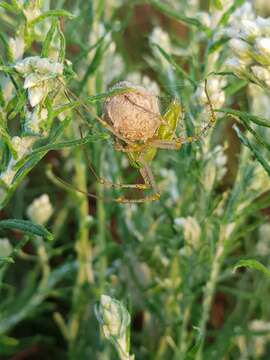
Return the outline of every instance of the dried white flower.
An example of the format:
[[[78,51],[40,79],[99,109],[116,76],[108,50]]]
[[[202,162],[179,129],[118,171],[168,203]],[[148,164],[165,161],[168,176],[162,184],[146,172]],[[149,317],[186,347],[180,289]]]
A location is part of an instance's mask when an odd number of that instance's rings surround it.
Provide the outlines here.
[[[265,256],[270,253],[270,224],[267,223],[265,224],[260,225],[259,230],[259,239],[256,245],[256,248],[258,255]]]
[[[248,327],[250,331],[263,331],[267,333],[264,335],[256,336],[250,345],[251,347],[251,353],[253,353],[255,358],[257,359],[262,358],[266,351],[267,345],[269,343],[270,339],[270,322],[267,322],[261,319],[255,319],[250,322]]]
[[[235,57],[231,57],[233,58],[228,58],[225,62],[225,67],[227,68],[237,76],[240,77],[245,77],[245,75],[248,69],[247,67],[247,63],[246,63]]]
[[[12,52],[13,58],[16,61],[21,59],[23,55],[24,51],[25,43],[24,44],[24,39],[21,37],[18,37],[14,38],[10,38],[9,41],[9,46]]]
[[[264,37],[260,37],[256,39],[254,44],[255,50],[256,51],[258,52],[259,56],[260,57],[255,57],[256,59],[257,60],[263,64],[268,65],[270,65],[270,58],[269,60],[270,54],[270,38]]]
[[[209,28],[212,28],[212,20],[211,16],[208,12],[204,11],[198,11],[200,12],[196,12],[196,18],[205,26]]]
[[[172,201],[174,203],[178,201],[180,196],[179,191],[179,186],[177,177],[175,172],[173,169],[161,168],[160,170],[160,174],[163,180],[162,180],[160,184],[161,188],[168,192],[170,196],[168,200],[171,204]]]
[[[107,295],[102,295],[99,305],[95,307],[95,311],[97,319],[101,327],[105,337],[115,346],[118,352],[121,359],[126,360],[131,360],[134,358],[129,353],[129,336],[130,316],[127,310],[121,302]]]
[[[253,73],[257,79],[264,82],[269,86],[270,86],[270,69],[268,69],[268,68],[256,65],[255,65],[251,67],[251,69]]]
[[[32,107],[35,107],[45,99],[50,91],[55,88],[55,84],[54,79],[62,75],[63,73],[63,64],[51,60],[47,58],[41,58],[37,56],[26,58],[16,63],[14,67],[25,79],[24,88],[28,90],[29,101]]]
[[[23,2],[23,11],[26,18],[29,23],[31,21],[38,17],[41,13],[40,8],[40,1],[38,0],[30,0],[26,2]]]
[[[29,219],[35,223],[42,225],[46,224],[53,212],[53,207],[47,194],[44,194],[37,198],[28,206],[27,211],[27,215]]]
[[[249,20],[245,20],[245,19],[241,21],[241,33],[242,37],[248,40],[253,40],[258,36],[260,36],[260,29],[256,22],[257,21]]]
[[[35,139],[36,138],[28,136],[26,137],[22,137],[14,136],[11,141],[14,148],[17,153],[17,159],[16,159],[12,157],[11,158],[5,171],[3,171],[0,175],[0,180],[1,180],[8,186],[11,184],[15,174],[16,174],[16,170],[14,170],[14,165],[27,154],[30,152]]]
[[[183,217],[174,219],[174,224],[176,229],[180,229],[182,228],[187,248],[185,251],[185,254],[188,255],[188,252],[191,251],[191,248],[198,249],[200,242],[201,230],[200,226],[198,222],[194,217],[189,216],[185,218]]]
[[[248,43],[238,38],[234,38],[229,41],[229,45],[232,50],[233,53],[240,58],[245,59],[250,58],[250,47]]]
[[[160,27],[155,27],[150,36],[150,41],[159,45],[165,51],[169,53],[171,52],[171,45],[170,38],[167,32],[166,32]]]
[[[263,18],[259,16],[259,17],[256,18],[256,22],[260,30],[260,33],[264,36],[270,36],[270,18]]]
[[[48,134],[43,130],[41,125],[46,121],[48,116],[48,112],[46,108],[40,108],[40,106],[36,106],[33,110],[34,111],[29,111],[26,107],[25,111],[26,117],[25,115],[24,130],[27,132],[37,135],[44,135]]]
[[[11,253],[13,249],[13,248],[9,240],[10,239],[4,238],[0,238],[0,258],[3,257],[8,257]]]

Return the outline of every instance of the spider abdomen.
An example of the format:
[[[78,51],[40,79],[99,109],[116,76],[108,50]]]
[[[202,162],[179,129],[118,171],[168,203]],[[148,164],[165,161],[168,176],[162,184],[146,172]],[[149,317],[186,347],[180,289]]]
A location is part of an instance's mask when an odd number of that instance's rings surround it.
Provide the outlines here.
[[[120,82],[112,89],[124,87],[135,89],[133,91],[115,95],[106,100],[105,105],[105,110],[106,116],[111,123],[117,133],[118,133],[125,138],[131,141],[145,141],[153,137],[160,124],[160,114],[158,101],[157,97],[142,87],[133,85],[127,82]]]

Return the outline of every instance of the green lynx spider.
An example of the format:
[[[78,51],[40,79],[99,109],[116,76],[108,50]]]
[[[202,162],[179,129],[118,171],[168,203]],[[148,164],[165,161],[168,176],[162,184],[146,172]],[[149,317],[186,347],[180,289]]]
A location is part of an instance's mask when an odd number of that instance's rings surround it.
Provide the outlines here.
[[[207,89],[207,80],[205,80],[204,88],[210,112],[210,118],[207,124],[201,129],[199,133],[193,136],[185,137],[177,137],[176,132],[178,123],[183,114],[182,105],[175,99],[172,101],[163,115],[156,115],[162,118],[160,124],[153,136],[145,141],[132,141],[117,132],[115,128],[104,119],[96,115],[92,108],[83,101],[82,105],[95,119],[115,137],[115,143],[114,147],[116,151],[120,151],[126,153],[128,157],[131,166],[139,170],[144,182],[140,184],[127,184],[113,183],[99,176],[94,169],[86,154],[89,163],[89,167],[98,182],[108,187],[126,189],[148,190],[152,189],[154,193],[140,198],[129,198],[123,197],[113,198],[108,201],[120,203],[141,203],[149,201],[156,201],[160,199],[160,194],[153,174],[150,165],[157,153],[157,149],[162,149],[179,150],[183,144],[196,142],[202,138],[215,122],[216,118]],[[78,99],[72,92],[66,89],[65,92],[66,96],[70,101]],[[77,191],[82,193],[90,197],[97,198],[97,196],[80,190],[73,187]],[[66,186],[70,187],[72,186],[63,180],[57,177],[58,180]],[[80,117],[84,116],[78,111],[77,111]],[[146,108],[141,111],[148,111]]]

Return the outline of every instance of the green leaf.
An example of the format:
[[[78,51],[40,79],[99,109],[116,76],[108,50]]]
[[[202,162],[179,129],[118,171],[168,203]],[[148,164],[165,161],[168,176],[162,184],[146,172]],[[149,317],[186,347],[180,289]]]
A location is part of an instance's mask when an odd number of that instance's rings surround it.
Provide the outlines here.
[[[179,66],[170,54],[169,54],[157,44],[156,43],[152,43],[153,46],[157,48],[163,57],[169,62],[180,77],[180,78],[184,78],[188,80],[193,86],[195,89],[196,87],[196,82],[186,73],[184,69],[181,68],[181,66]]]
[[[50,48],[52,43],[53,39],[58,23],[57,19],[53,19],[52,22],[51,26],[47,34],[43,44],[42,50],[41,57],[48,57]]]
[[[227,42],[228,42],[229,38],[225,37],[226,38],[222,38],[215,41],[210,42],[210,44],[207,50],[208,55],[209,55],[218,50]]]
[[[226,87],[225,90],[227,96],[231,96],[238,92],[240,90],[248,85],[248,81],[244,80],[239,80],[234,82],[233,82]]]
[[[253,259],[242,259],[244,260],[240,260],[235,266],[233,270],[234,271],[236,271],[238,268],[245,267],[259,271],[265,275],[270,278],[270,270],[258,261]]]
[[[246,0],[235,0],[233,5],[229,7],[229,9],[224,13],[219,21],[218,26],[218,27],[226,25],[228,22],[232,13],[234,13],[236,9],[242,5],[245,1]]]
[[[270,151],[270,143],[269,143],[258,133],[250,126],[249,120],[253,121],[255,123],[258,125],[270,127],[266,120],[260,118],[249,114],[245,112],[235,110],[223,111],[221,108],[221,112],[229,113],[230,115],[238,120],[241,120],[246,128],[255,138],[259,144],[260,144],[269,151]]]
[[[87,82],[88,79],[95,73],[101,62],[103,58],[103,56],[108,46],[108,44],[105,45],[104,42],[101,42],[99,46],[97,48],[94,56],[93,59],[88,67],[82,80],[80,84],[80,90],[82,90]]]
[[[57,29],[59,37],[60,42],[60,46],[58,60],[61,63],[63,63],[65,59],[66,47],[66,42],[65,37],[61,29],[60,23],[59,21]]]
[[[224,108],[225,109],[215,109],[216,112],[219,112],[235,116],[242,120],[250,121],[258,125],[263,126],[270,128],[270,121],[258,116],[252,115],[246,112],[242,111]]]
[[[179,11],[173,9],[162,1],[158,0],[148,0],[147,2],[153,6],[162,13],[174,19],[184,23],[188,25],[191,25],[201,29],[205,31],[209,31],[209,29],[202,24],[198,19],[185,16]]]
[[[32,26],[36,25],[37,23],[41,22],[46,19],[52,17],[65,17],[69,19],[71,19],[75,17],[74,15],[67,11],[62,9],[57,9],[53,10],[49,10],[42,13],[43,14],[39,16],[30,22],[29,25]]]
[[[35,149],[27,156],[16,164],[15,169],[16,170],[17,170],[30,160],[31,162],[31,158],[35,157],[35,155],[42,153],[43,157],[47,152],[54,150],[59,150],[65,148],[78,146],[88,144],[86,143],[102,140],[107,140],[109,137],[109,135],[105,133],[103,134],[91,134],[81,139],[70,140],[62,142],[49,144],[40,147]]]
[[[0,39],[3,45],[4,51],[5,55],[6,53],[6,58],[9,63],[12,63],[14,59],[13,58],[13,54],[11,48],[10,48],[8,39],[6,35],[0,32]]]
[[[258,161],[263,167],[267,173],[270,178],[270,167],[267,161],[262,157],[260,152],[257,149],[249,140],[240,130],[235,124],[234,127],[234,128],[240,141],[242,142],[242,144],[249,148],[255,157]]]
[[[9,219],[7,220],[1,220],[0,223],[0,229],[5,229],[18,230],[22,232],[27,234],[40,236],[50,241],[54,240],[53,234],[48,231],[44,226],[32,223],[31,221],[16,219]]]
[[[213,7],[218,10],[222,10],[223,8],[223,6],[221,0],[212,0],[211,2]]]
[[[17,8],[19,7],[14,5],[16,4],[11,5],[13,4],[8,4],[8,3],[4,1],[0,1],[0,8],[2,8],[12,13],[19,14],[21,12],[19,8]]]

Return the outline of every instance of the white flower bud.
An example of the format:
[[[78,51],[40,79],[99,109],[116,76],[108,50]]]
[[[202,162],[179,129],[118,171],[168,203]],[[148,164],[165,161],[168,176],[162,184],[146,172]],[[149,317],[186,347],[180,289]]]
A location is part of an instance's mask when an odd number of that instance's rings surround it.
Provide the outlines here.
[[[151,42],[158,44],[167,52],[169,52],[171,51],[171,47],[170,38],[167,32],[166,32],[160,27],[155,27],[150,37]]]
[[[38,105],[37,107],[31,111],[30,111],[26,108],[25,112],[26,114],[24,126],[25,131],[28,132],[38,135],[44,135],[44,131],[40,126],[43,121],[47,119],[48,115],[48,112],[46,108],[40,108]]]
[[[18,157],[19,159],[23,157],[30,149],[33,143],[33,138],[31,137],[23,137],[13,136],[11,142],[12,140],[12,144],[18,155]]]
[[[14,67],[20,73],[24,76],[26,76],[33,72],[35,72],[41,74],[47,74],[49,73],[61,75],[63,72],[63,64],[54,61],[47,58],[43,58],[36,56],[32,56],[34,57],[28,57],[16,63]]]
[[[265,82],[270,81],[270,72],[268,68],[261,66],[255,65],[251,67],[251,69],[253,73],[256,77],[258,79]]]
[[[254,54],[255,59],[265,65],[266,65],[270,64],[270,38],[264,37],[260,37],[262,38],[257,38],[255,41],[255,50],[258,52],[259,56],[256,56],[256,54]]]
[[[126,360],[131,360],[134,358],[129,355],[129,336],[130,316],[127,310],[120,301],[114,299],[107,295],[102,295],[101,297],[100,304],[95,309],[96,316],[102,328],[104,335],[116,348],[119,353],[121,359]]]
[[[196,14],[196,18],[205,26],[209,28],[211,28],[212,22],[211,24],[212,20],[211,22],[212,19],[209,13],[205,11],[200,11],[202,12],[197,12]]]
[[[16,63],[14,67],[25,78],[24,87],[26,89],[28,89],[28,95],[30,104],[33,108],[36,106],[46,98],[49,92],[53,89],[54,85],[53,79],[57,77],[62,75],[63,71],[63,64],[53,61],[47,58],[41,58],[36,56],[26,58]]]
[[[266,18],[258,17],[256,19],[256,23],[258,26],[260,30],[261,35],[266,36],[270,36],[270,18]]]
[[[24,50],[24,45],[25,47],[24,40],[22,37],[17,37],[15,38],[10,38],[9,42],[9,46],[12,52],[13,58],[15,61],[19,60],[23,56]]]
[[[42,225],[46,224],[53,212],[53,208],[48,195],[44,194],[37,198],[28,206],[27,211],[27,215],[29,219],[35,223]]]
[[[29,22],[33,20],[41,14],[40,7],[40,1],[38,0],[30,0],[26,1],[25,1],[23,5],[23,11],[26,18]]]
[[[184,217],[180,218],[176,218],[175,217],[174,222],[176,229],[178,228],[182,228],[184,234],[185,240],[187,244],[195,248],[199,247],[199,241],[201,233],[201,229],[196,219],[190,216],[189,216],[185,218]]]
[[[256,22],[252,20],[248,20],[244,19],[241,23],[241,31],[242,37],[243,37],[248,40],[252,40],[259,36],[260,36],[260,29]]]
[[[246,63],[235,57],[231,57],[233,58],[228,58],[225,63],[225,66],[238,77],[244,77],[247,70],[247,68]]]
[[[222,89],[225,85],[226,83],[219,77],[211,77],[207,82],[207,88],[210,98],[212,105],[216,108],[220,107],[224,104],[226,99],[224,91]],[[205,86],[204,84],[200,84],[197,89],[195,95],[199,103],[203,106],[207,105],[208,103],[208,99],[205,92]]]
[[[41,75],[36,73],[31,73],[25,78],[24,85],[24,89],[27,89],[38,85],[43,81],[44,77],[44,76]]]
[[[229,45],[233,53],[237,56],[244,59],[246,58],[250,58],[250,47],[248,43],[242,40],[237,38],[234,38],[229,41]]]
[[[0,241],[0,258],[4,257],[8,257],[11,253],[13,249],[13,248],[10,242],[7,238],[1,238]]]
[[[34,107],[40,103],[47,95],[47,88],[45,84],[44,85],[33,87],[28,90],[28,94],[29,100],[31,106]]]

